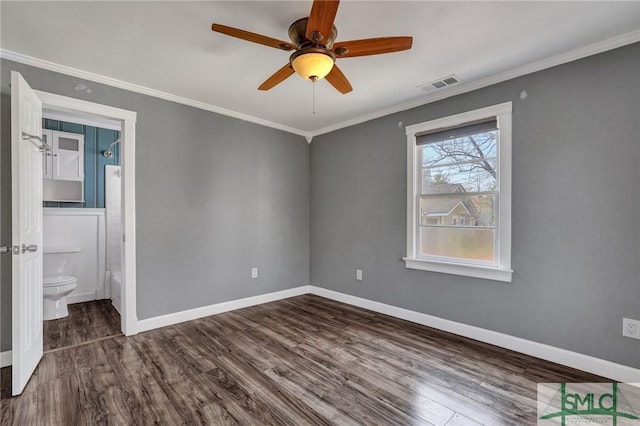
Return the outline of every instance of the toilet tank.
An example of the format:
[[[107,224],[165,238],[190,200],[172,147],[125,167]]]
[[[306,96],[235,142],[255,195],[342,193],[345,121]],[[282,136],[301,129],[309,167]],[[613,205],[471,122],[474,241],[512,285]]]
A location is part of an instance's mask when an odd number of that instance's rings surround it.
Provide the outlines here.
[[[75,253],[81,252],[79,247],[44,247],[43,254],[43,274],[45,277],[66,275],[67,276],[73,276],[75,268]]]

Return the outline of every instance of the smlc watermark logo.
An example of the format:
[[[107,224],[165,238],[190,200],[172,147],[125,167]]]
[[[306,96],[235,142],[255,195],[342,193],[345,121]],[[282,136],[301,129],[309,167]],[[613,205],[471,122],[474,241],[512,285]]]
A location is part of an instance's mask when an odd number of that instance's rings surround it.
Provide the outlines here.
[[[547,383],[538,385],[538,425],[581,425],[588,426],[603,425],[620,426],[629,425],[640,426],[640,388],[632,385],[617,383]]]

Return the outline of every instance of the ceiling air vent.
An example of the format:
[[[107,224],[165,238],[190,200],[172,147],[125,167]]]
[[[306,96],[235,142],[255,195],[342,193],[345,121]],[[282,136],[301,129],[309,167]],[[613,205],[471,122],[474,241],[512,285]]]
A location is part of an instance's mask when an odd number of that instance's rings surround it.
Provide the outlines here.
[[[455,84],[459,81],[455,75],[451,75],[434,81],[418,86],[420,88],[424,91],[429,92],[444,88],[451,85]]]

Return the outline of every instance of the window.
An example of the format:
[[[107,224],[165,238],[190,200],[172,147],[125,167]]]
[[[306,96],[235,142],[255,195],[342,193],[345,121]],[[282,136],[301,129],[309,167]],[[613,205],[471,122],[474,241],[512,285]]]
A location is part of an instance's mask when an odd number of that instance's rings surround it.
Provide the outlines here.
[[[511,251],[511,102],[406,127],[408,154],[407,244],[405,267],[510,282],[512,273],[510,261]]]

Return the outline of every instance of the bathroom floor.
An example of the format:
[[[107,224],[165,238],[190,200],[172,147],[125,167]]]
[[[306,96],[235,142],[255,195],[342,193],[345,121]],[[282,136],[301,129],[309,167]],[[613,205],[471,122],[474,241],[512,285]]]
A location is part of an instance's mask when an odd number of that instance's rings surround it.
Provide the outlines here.
[[[73,304],[68,305],[69,316],[55,320],[44,321],[44,351],[70,347],[107,337],[121,334],[120,327],[120,315],[112,305],[111,300],[105,299]]]

